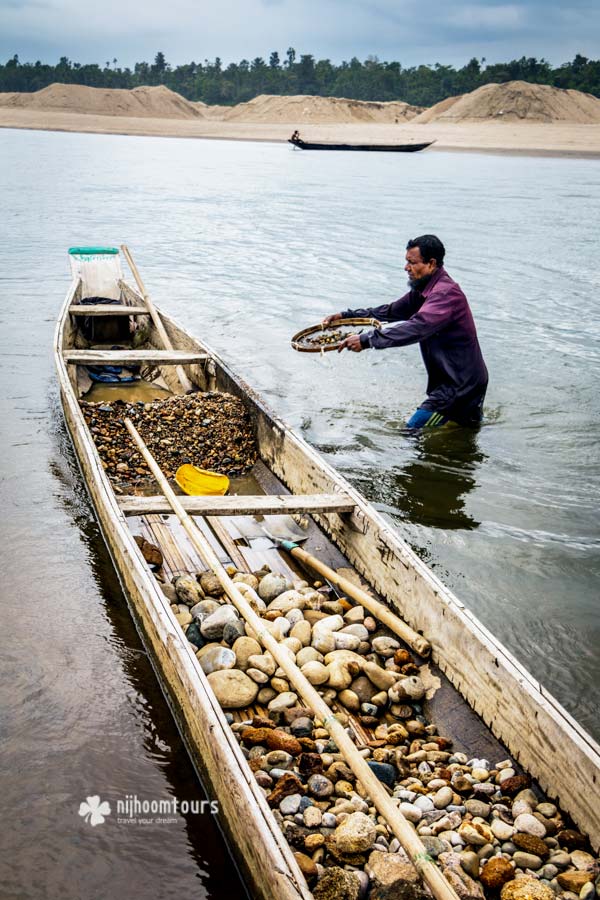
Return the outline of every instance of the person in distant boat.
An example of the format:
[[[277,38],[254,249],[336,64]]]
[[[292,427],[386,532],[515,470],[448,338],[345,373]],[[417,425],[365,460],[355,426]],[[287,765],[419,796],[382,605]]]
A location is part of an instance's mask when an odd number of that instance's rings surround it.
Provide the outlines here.
[[[466,426],[478,426],[481,422],[483,404],[488,383],[488,374],[478,340],[474,320],[465,294],[443,267],[445,249],[439,238],[433,235],[424,235],[408,241],[405,270],[408,274],[409,292],[394,302],[372,308],[348,310],[328,316],[323,323],[328,324],[351,317],[372,317],[391,325],[346,337],[338,349],[359,352],[367,348],[382,349],[419,343],[428,376],[427,397],[407,422],[409,428],[426,428],[440,426],[450,422]]]
[[[292,135],[290,139],[291,143],[298,143],[301,141],[300,134],[298,130],[295,130]]]

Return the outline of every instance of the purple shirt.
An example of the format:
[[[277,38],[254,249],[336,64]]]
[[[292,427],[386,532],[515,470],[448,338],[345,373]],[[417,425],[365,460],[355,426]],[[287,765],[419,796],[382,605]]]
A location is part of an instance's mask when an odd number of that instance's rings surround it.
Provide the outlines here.
[[[413,290],[394,302],[373,308],[346,310],[342,317],[373,317],[383,322],[398,323],[384,329],[377,329],[361,335],[361,343],[366,347],[381,349],[419,343],[428,375],[427,398],[420,408],[442,412],[449,418],[461,424],[470,425],[479,423],[488,380],[488,375],[479,344],[472,314],[465,295],[457,283],[440,266],[421,292]]]

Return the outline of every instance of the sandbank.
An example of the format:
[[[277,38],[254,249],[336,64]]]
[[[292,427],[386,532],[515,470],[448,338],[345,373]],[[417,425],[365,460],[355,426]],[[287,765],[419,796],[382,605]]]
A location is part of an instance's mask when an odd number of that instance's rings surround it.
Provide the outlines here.
[[[301,126],[301,136],[307,140],[338,142],[383,143],[402,143],[435,140],[435,144],[425,152],[448,151],[472,151],[584,157],[600,157],[600,124],[579,124],[564,122],[436,122],[306,124]],[[286,142],[294,128],[286,123],[250,123],[204,119],[185,119],[115,116],[5,107],[0,107],[0,128],[40,130],[87,133],[251,141]]]

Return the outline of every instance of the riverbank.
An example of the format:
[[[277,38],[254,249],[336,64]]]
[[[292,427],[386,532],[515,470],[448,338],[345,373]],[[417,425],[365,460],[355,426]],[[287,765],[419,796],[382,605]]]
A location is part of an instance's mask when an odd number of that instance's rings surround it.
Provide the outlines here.
[[[547,123],[533,122],[442,122],[408,123],[397,124],[347,123],[305,125],[301,135],[308,140],[339,142],[386,143],[402,143],[436,140],[431,150],[474,151],[586,157],[600,157],[600,124]],[[250,141],[286,142],[294,128],[285,123],[249,123],[199,119],[172,119],[97,115],[7,107],[0,107],[0,128],[108,134]]]

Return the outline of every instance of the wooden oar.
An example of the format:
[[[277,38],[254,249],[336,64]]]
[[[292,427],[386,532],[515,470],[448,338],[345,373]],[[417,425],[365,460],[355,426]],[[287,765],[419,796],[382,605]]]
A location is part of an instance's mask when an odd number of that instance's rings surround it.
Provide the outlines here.
[[[360,587],[339,574],[324,563],[301,548],[293,541],[278,540],[271,536],[275,543],[287,550],[291,555],[310,568],[320,574],[376,617],[421,656],[428,656],[431,651],[431,645],[425,638],[405,623],[387,607],[378,601]]]
[[[124,424],[193,544],[207,565],[219,580],[226,594],[256,635],[261,643],[272,655],[300,696],[315,713],[334,741],[354,775],[362,784],[378,811],[385,819],[407,853],[413,864],[437,900],[459,900],[458,895],[434,863],[411,824],[406,820],[358,751],[341,724],[314,688],[267,629],[266,624],[253,610],[229,576],[210,545],[183,507],[132,422],[126,417]]]
[[[120,249],[126,259],[146,305],[149,314],[165,349],[172,350],[174,349],[171,341],[167,333],[160,316],[147,292],[136,265],[127,246],[122,244]],[[193,387],[181,364],[175,367],[176,373],[184,392],[188,393],[193,391]]]

